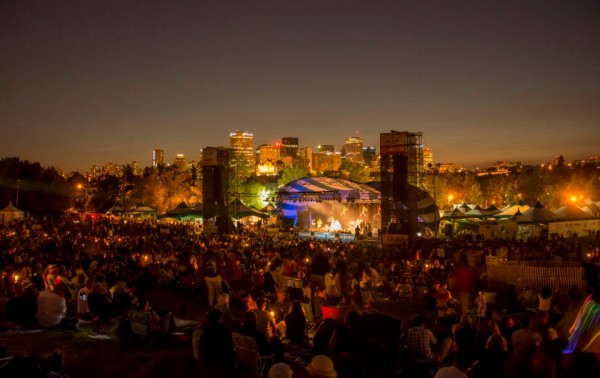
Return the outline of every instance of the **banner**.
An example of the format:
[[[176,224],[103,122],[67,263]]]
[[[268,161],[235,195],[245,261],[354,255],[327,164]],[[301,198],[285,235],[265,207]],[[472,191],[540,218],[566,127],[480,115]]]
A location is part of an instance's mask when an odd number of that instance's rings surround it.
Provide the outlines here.
[[[311,232],[309,231],[300,231],[298,234],[299,239],[302,240],[307,240],[311,239]]]
[[[553,222],[549,223],[549,234],[557,234],[567,238],[572,237],[575,233],[579,236],[588,236],[594,232],[600,231],[600,220],[597,219],[593,220],[568,221],[562,222]]]
[[[339,240],[340,242],[349,243],[355,241],[355,234],[341,233],[339,235]]]
[[[385,245],[400,245],[407,244],[408,242],[408,235],[402,234],[383,234],[382,237],[382,244]]]

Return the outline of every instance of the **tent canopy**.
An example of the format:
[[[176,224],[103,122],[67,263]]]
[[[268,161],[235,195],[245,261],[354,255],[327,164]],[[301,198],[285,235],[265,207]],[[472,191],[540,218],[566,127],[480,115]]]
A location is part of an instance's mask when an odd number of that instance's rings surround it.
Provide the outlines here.
[[[550,210],[544,207],[538,200],[534,205],[534,206],[523,212],[523,216],[524,215],[530,218],[535,221],[544,222],[555,220],[559,218],[559,216]]]
[[[230,217],[238,219],[245,218],[250,216],[254,216],[259,217],[264,219],[269,217],[269,215],[252,208],[245,205],[238,199],[236,199],[230,204],[229,211]]]
[[[282,201],[290,201],[313,202],[329,201],[366,203],[371,202],[381,202],[380,192],[367,185],[353,182],[348,180],[325,177],[305,177],[300,179],[293,181],[284,186],[277,194],[278,198]]]
[[[587,219],[594,218],[592,214],[586,212],[578,207],[574,205],[568,205],[562,207],[555,211],[555,214],[562,220],[570,220]]]
[[[521,213],[520,210],[516,210],[518,211],[510,217],[505,220],[505,221],[519,223],[532,223],[533,221],[531,218]]]
[[[24,216],[24,212],[21,210],[12,205],[12,202],[9,202],[8,206],[1,210],[0,213],[0,223],[3,224],[7,224],[16,219],[22,219]]]
[[[447,220],[460,219],[464,219],[469,218],[469,216],[457,208],[453,210],[445,213],[444,214],[442,218],[442,219]]]
[[[516,204],[516,205],[510,207],[504,210],[500,213],[495,216],[498,218],[505,218],[510,217],[514,215],[518,212],[522,214],[529,209],[529,206],[525,205],[520,205]]]

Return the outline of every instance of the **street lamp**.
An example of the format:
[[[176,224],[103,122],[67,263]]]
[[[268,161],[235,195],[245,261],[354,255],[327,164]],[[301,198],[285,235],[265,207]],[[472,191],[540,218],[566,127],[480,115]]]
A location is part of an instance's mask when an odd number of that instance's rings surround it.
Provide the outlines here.
[[[15,205],[18,209],[19,199],[19,192],[20,184],[21,180],[17,180],[16,198],[16,205]]]
[[[87,186],[84,186],[84,185],[80,183],[76,185],[78,190],[84,189],[84,211],[88,210],[87,209],[88,195],[88,191]]]
[[[454,198],[452,194],[448,195],[448,203],[450,207],[450,209],[452,208],[452,204],[453,198]]]

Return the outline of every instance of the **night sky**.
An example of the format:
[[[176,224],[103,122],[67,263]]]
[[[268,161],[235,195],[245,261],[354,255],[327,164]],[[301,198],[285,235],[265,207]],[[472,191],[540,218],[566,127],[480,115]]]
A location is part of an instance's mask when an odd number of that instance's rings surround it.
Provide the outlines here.
[[[529,164],[550,161],[557,153],[569,160],[597,155],[600,138],[600,1],[446,1],[303,1],[190,1],[120,0],[116,1],[2,0],[0,10],[0,157],[15,156],[68,170],[87,170],[93,164],[139,162],[142,166],[151,165],[151,149],[163,148],[169,163],[179,152],[196,161],[203,146],[229,146],[229,132],[239,129],[254,132],[256,146],[288,136],[299,137],[301,147],[334,144],[339,151],[344,139],[358,132],[368,145],[378,145],[379,133],[393,130],[423,131],[425,144],[433,149],[435,162],[458,162],[470,167],[490,165],[497,160],[520,160]]]

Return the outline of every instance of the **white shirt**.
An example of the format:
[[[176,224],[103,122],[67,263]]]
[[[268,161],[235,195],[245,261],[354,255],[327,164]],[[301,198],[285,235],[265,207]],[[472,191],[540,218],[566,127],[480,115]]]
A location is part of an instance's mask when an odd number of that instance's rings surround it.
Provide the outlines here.
[[[449,366],[451,367],[443,367],[438,370],[434,377],[435,378],[468,378],[466,374],[454,366]]]
[[[55,294],[48,290],[44,290],[39,295],[37,301],[37,319],[39,324],[43,327],[52,327],[57,326],[66,315],[67,308],[65,299],[56,294]]]

